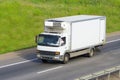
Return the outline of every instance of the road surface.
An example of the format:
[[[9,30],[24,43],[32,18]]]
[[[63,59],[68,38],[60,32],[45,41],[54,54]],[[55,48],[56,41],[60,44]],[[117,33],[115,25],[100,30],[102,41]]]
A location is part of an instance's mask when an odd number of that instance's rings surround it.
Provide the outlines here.
[[[36,60],[35,48],[28,49],[14,52],[10,53],[11,54],[0,55],[0,80],[73,80],[80,77],[81,76],[86,75],[90,73],[92,73],[108,68],[115,66],[120,65],[120,36],[119,34],[117,35],[107,37],[107,43],[105,46],[98,48],[101,50],[94,53],[96,53],[94,57],[90,58],[89,58],[85,56],[81,56],[74,58],[70,59],[70,60],[68,64],[62,64],[58,62],[54,62],[50,61],[49,63],[42,63],[42,61],[37,59]],[[13,56],[12,58],[10,57]]]

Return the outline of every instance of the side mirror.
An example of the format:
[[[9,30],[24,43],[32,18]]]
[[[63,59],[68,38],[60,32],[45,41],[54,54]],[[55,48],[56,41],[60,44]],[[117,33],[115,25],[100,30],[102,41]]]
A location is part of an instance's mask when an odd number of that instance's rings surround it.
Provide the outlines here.
[[[35,39],[35,43],[37,43],[38,37],[36,34]]]

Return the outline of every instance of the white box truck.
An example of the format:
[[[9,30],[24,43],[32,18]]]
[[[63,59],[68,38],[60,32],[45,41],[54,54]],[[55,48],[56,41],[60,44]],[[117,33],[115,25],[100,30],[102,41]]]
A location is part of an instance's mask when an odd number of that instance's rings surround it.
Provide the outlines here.
[[[67,63],[69,60],[69,58],[74,57],[80,55],[86,54],[91,57],[92,56],[94,55],[94,49],[97,47],[101,46],[105,43],[106,39],[106,17],[104,16],[86,15],[75,15],[77,16],[72,16],[57,18],[49,19],[45,20],[44,27],[44,32],[40,34],[36,37],[37,47],[37,57],[41,59],[44,63],[45,62],[49,60],[55,60],[60,61],[64,63]]]

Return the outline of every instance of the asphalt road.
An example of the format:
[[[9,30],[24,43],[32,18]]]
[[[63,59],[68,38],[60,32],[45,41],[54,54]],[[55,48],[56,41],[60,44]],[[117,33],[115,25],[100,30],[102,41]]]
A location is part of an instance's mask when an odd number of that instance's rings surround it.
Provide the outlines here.
[[[52,62],[52,61],[48,63],[43,63],[39,60],[36,59],[35,50],[35,48],[30,49],[22,51],[20,51],[16,52],[17,56],[17,57],[7,59],[3,60],[0,61],[0,80],[73,80],[81,76],[86,75],[90,73],[92,73],[108,68],[115,66],[120,65],[120,35],[117,35],[113,36],[107,37],[107,43],[105,46],[98,48],[101,50],[94,53],[96,53],[94,57],[90,58],[89,58],[85,56],[81,56],[74,58],[71,59],[68,64],[62,64],[58,62]]]

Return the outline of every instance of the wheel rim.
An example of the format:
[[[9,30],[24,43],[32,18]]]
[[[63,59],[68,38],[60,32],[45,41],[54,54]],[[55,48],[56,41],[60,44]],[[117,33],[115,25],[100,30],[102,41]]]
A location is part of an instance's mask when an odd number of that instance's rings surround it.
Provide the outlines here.
[[[94,55],[93,50],[92,48],[90,51],[90,56],[93,56]]]
[[[65,56],[65,62],[69,61],[68,60],[68,56]]]
[[[66,63],[69,61],[69,57],[66,53],[64,60],[65,64]]]

